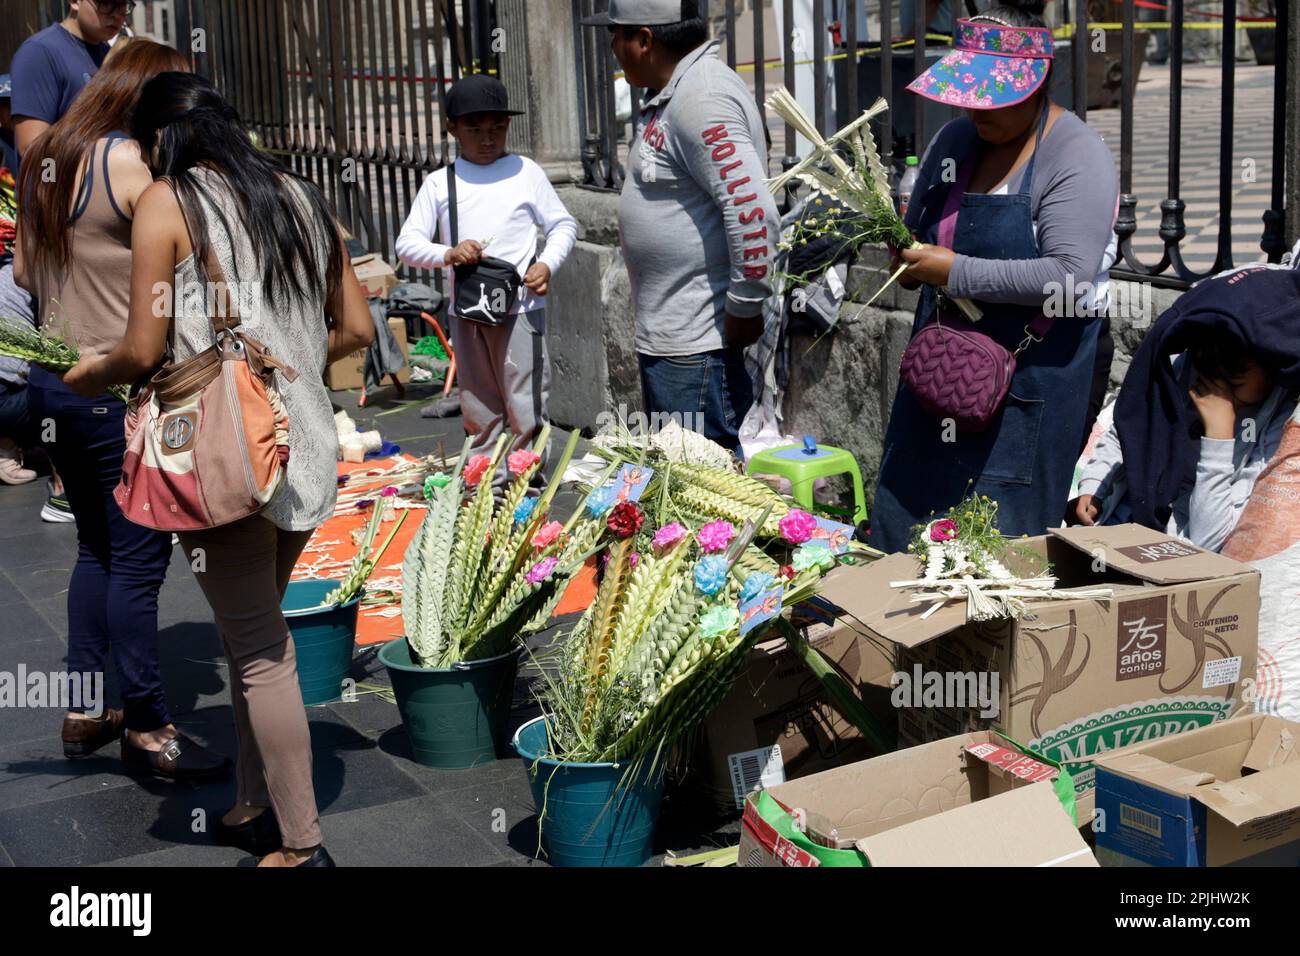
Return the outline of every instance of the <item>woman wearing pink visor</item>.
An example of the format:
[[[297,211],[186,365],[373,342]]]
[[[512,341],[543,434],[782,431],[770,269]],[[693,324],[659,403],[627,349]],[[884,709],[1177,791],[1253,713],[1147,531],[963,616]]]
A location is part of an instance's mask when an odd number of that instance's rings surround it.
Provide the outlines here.
[[[886,551],[904,550],[914,527],[973,492],[999,502],[999,528],[1005,535],[1037,534],[1061,522],[1087,416],[1099,330],[1108,299],[1107,271],[1114,260],[1118,179],[1109,149],[1085,123],[1047,98],[1054,40],[1040,17],[1042,0],[1032,0],[1019,7],[1003,5],[958,24],[954,49],[908,86],[917,95],[964,108],[966,115],[948,123],[931,139],[905,220],[924,247],[902,251],[904,285],[923,285],[912,334],[933,322],[983,334],[1013,353],[1020,348],[1009,390],[986,427],[974,431],[921,406],[906,382],[899,383],[886,436],[871,520],[871,544]],[[984,315],[973,327],[950,303],[950,298],[973,299]]]

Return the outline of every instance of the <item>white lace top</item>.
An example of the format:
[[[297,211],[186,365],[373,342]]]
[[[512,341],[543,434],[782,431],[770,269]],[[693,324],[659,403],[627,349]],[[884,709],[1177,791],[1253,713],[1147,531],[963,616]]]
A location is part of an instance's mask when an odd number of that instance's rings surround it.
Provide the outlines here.
[[[203,187],[203,203],[211,245],[234,295],[237,289],[242,328],[270,349],[271,353],[299,373],[293,383],[277,372],[274,380],[289,419],[289,460],[285,483],[261,514],[281,529],[296,531],[314,530],[333,514],[337,491],[336,467],[338,444],[332,406],[323,382],[328,342],[324,302],[274,301],[269,290],[260,287],[261,264],[256,260],[248,237],[240,232],[238,217],[229,188],[218,173],[196,168],[195,177]],[[174,278],[181,293],[174,324],[176,361],[182,360],[210,346],[214,339],[198,272],[192,256],[177,265]],[[317,237],[318,259],[324,269],[329,249],[323,234]],[[308,201],[299,182],[290,178],[306,209]],[[234,236],[227,235],[215,207],[219,207]]]

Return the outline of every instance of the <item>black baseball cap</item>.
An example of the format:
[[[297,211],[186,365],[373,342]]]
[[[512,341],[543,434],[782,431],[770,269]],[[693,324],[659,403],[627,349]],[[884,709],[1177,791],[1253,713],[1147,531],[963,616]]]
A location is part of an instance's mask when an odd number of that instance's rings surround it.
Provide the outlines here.
[[[454,119],[477,113],[500,113],[510,115],[522,115],[523,111],[509,109],[507,89],[501,81],[487,74],[468,74],[453,84],[446,93],[445,102],[448,119]]]
[[[660,26],[682,22],[687,18],[683,16],[683,3],[679,0],[609,0],[608,9],[582,20],[582,25],[595,26],[626,25],[631,26]]]

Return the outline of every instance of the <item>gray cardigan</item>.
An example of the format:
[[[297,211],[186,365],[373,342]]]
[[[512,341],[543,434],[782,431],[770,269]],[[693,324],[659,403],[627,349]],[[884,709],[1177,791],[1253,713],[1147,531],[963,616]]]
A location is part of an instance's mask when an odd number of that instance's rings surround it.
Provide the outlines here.
[[[1072,113],[1061,114],[1039,144],[1031,191],[1031,207],[1041,255],[1036,259],[994,260],[957,255],[950,273],[947,289],[954,296],[1008,304],[1041,305],[1054,287],[1065,290],[1102,279],[1115,258],[1114,221],[1118,206],[1118,178],[1110,150],[1096,133]],[[930,186],[963,159],[976,139],[974,124],[965,115],[944,125],[932,139],[923,159],[913,197],[923,197]],[[914,201],[905,220],[915,230],[924,209]],[[1006,192],[1019,192],[1023,179],[1023,166],[1007,183]],[[934,194],[941,201],[947,190],[937,190]]]

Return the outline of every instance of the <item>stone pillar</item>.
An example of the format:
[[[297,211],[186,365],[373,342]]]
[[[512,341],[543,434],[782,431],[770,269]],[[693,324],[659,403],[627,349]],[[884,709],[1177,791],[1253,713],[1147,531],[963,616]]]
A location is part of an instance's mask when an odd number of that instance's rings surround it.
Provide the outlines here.
[[[501,42],[500,58],[502,79],[508,89],[513,107],[527,111],[512,124],[509,148],[535,160],[555,183],[581,181],[581,145],[577,75],[576,30],[573,0],[499,0],[497,7]]]

